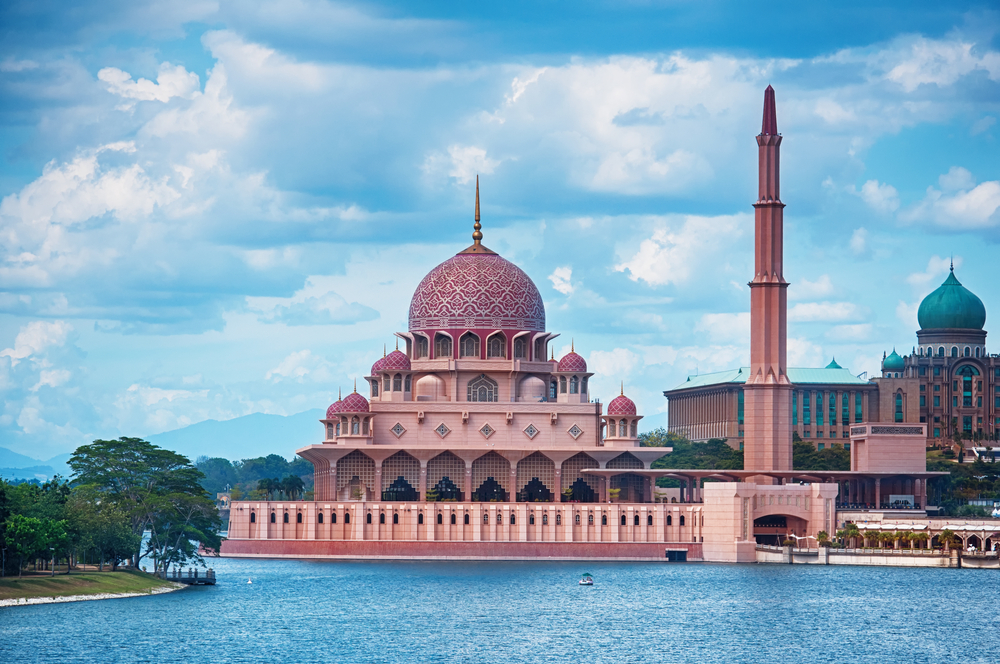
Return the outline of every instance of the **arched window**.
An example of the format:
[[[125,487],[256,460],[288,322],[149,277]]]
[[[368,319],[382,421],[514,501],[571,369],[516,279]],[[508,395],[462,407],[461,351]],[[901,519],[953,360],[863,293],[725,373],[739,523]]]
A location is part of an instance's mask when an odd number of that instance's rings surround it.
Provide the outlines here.
[[[978,346],[975,350],[975,357],[978,358],[980,357],[980,349]]]
[[[366,524],[372,524],[373,520],[372,519],[372,515],[370,512],[366,514]]]
[[[679,521],[679,525],[682,526],[686,525],[685,524],[685,517],[684,515],[680,515]]]
[[[588,392],[588,377],[583,377],[581,381],[581,388],[580,390],[581,394],[587,394]]]
[[[607,516],[605,513],[601,518],[601,524],[602,526],[606,526],[607,524]]]
[[[653,514],[652,516],[651,514],[647,516],[647,526],[653,526]]]
[[[423,513],[419,513],[418,516],[418,525],[423,525],[424,523],[424,517]]]
[[[443,514],[438,512],[437,517],[437,524],[442,526],[443,522]]]
[[[549,396],[549,401],[555,401],[557,398],[557,382],[554,378],[550,383]]]
[[[619,432],[619,437],[623,438],[627,436],[627,420],[621,419],[618,426]]]
[[[289,523],[289,516],[287,512],[284,512],[283,515],[283,523]]]
[[[623,512],[620,519],[620,524],[623,526],[627,525],[626,516]]]
[[[903,410],[903,397],[901,392],[897,392],[895,399],[895,422],[899,423],[904,421]]]
[[[364,435],[368,435],[369,433],[369,418],[365,417],[362,421],[362,434]]]
[[[589,514],[588,517],[588,525],[593,525],[594,523],[594,516],[593,514]]]
[[[334,425],[329,423],[326,425],[327,435],[327,439],[332,439],[334,436]]]
[[[506,358],[506,337],[502,334],[494,334],[487,339],[487,358]]]
[[[416,336],[415,352],[415,356],[419,358],[424,358],[428,356],[428,350],[429,344],[427,338],[419,335]]]
[[[502,514],[498,512],[497,514],[496,523],[499,525],[503,524],[502,523]]]
[[[331,524],[336,524],[337,522],[337,516],[336,512],[332,512],[331,515]],[[346,518],[345,516],[345,522],[350,522]]]
[[[572,376],[569,382],[569,394],[579,394],[579,382],[577,376]]]
[[[470,523],[470,516],[467,512],[464,516],[464,525],[469,525]]]
[[[635,515],[634,516],[634,526],[639,526],[640,524],[640,518],[638,514],[637,514]]]
[[[335,430],[336,436],[340,436],[341,432],[341,425],[339,421],[338,421],[335,427]]]
[[[542,519],[542,525],[547,525],[548,523],[548,518],[547,514],[543,514]]]
[[[296,523],[302,524],[302,516],[301,512],[298,512],[297,514],[297,518]]]
[[[360,420],[357,416],[353,416],[351,422],[351,433],[354,435],[360,435]]]
[[[514,340],[513,348],[514,358],[519,359],[526,359],[527,355],[527,343],[524,337],[519,337]]]
[[[470,332],[466,332],[460,339],[459,345],[460,357],[472,357],[477,358],[481,356],[480,351],[480,341],[478,336]]]
[[[467,389],[467,400],[471,402],[494,402],[498,401],[498,383],[484,374],[469,381]]]
[[[515,525],[516,521],[515,514],[512,512],[510,515],[510,525]]]
[[[666,524],[668,526],[672,526],[672,515],[668,515],[667,517]]]
[[[399,521],[399,517],[398,513],[393,513],[393,523],[394,525],[398,525]]]
[[[344,519],[344,523],[346,524],[350,524],[351,520],[350,514],[349,512],[345,512]]]
[[[951,350],[951,357],[955,358],[959,356],[958,352],[958,348],[953,346]]]
[[[401,374],[396,373],[393,379],[393,391],[402,391],[402,378]]]
[[[971,357],[971,350],[968,346],[964,348],[964,356],[967,357]]]
[[[379,524],[384,525],[386,522],[385,514],[384,513],[380,513],[379,518]]]
[[[559,379],[560,385],[560,393],[567,394],[567,381],[565,376],[561,376]]]
[[[317,522],[320,524],[324,523],[324,517],[322,512],[319,512],[317,516]]]
[[[636,438],[637,436],[637,421],[632,421],[631,425],[630,426],[630,437],[632,438]]]
[[[412,376],[408,374],[405,376],[404,389],[405,392],[412,392]]]
[[[575,519],[575,523],[576,525],[580,525],[580,515],[578,514],[576,514]]]
[[[938,352],[938,356],[940,357],[944,357],[945,355],[945,350],[943,346],[940,346]]]
[[[452,343],[452,339],[446,335],[438,333],[435,337],[435,358],[448,358],[453,357]]]
[[[557,514],[556,517],[556,525],[561,525],[561,514]]]
[[[483,516],[483,523],[484,525],[488,525],[489,523],[489,517],[487,513],[484,513]]]
[[[457,524],[457,520],[456,516],[453,512],[450,517],[450,523],[451,525],[455,525]]]
[[[250,517],[250,523],[256,523],[256,516],[254,512],[251,512]]]
[[[377,379],[371,381],[371,396],[376,398],[379,394],[379,388]]]
[[[383,378],[383,391],[385,392],[389,392],[390,390],[390,376],[386,373]]]
[[[529,517],[529,525],[535,525],[535,518],[533,514],[532,513]]]

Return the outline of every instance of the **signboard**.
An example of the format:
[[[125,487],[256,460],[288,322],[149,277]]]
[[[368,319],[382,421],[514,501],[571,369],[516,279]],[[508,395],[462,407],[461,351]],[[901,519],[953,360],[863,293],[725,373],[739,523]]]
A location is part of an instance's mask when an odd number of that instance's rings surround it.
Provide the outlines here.
[[[914,494],[889,494],[889,504],[890,508],[913,508],[915,504]]]

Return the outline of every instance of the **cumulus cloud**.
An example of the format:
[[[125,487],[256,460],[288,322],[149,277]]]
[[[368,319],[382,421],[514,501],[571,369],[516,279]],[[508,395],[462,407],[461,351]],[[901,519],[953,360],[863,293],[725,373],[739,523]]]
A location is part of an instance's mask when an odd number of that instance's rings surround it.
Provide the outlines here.
[[[788,322],[843,322],[857,320],[865,316],[865,310],[852,302],[815,302],[811,303],[800,303],[788,308]]]
[[[22,327],[15,339],[14,347],[0,351],[0,357],[10,357],[12,366],[16,366],[20,361],[38,355],[50,347],[63,345],[66,341],[68,335],[73,327],[64,321],[34,321]]]
[[[854,230],[851,237],[849,244],[851,251],[856,255],[864,255],[868,250],[868,231],[862,227]]]
[[[831,279],[828,274],[824,274],[814,281],[810,281],[806,279],[797,280],[791,283],[788,289],[788,295],[789,299],[806,300],[815,299],[825,297],[831,295],[834,291],[834,287]]]
[[[670,284],[681,285],[688,281],[696,271],[726,253],[727,249],[739,240],[749,219],[749,215],[739,215],[711,217],[689,215],[676,220],[671,226],[663,225],[656,229],[651,237],[642,241],[636,253],[629,259],[615,266],[618,272],[627,272],[633,281],[641,280],[652,286],[660,286]]]
[[[923,200],[900,215],[903,220],[911,222],[926,222],[946,228],[966,230],[992,228],[1000,225],[1000,181],[988,181],[976,185],[974,177],[968,170],[960,167],[952,167],[949,172],[939,177],[939,188],[929,187]]]
[[[895,212],[899,207],[900,203],[897,190],[892,186],[886,183],[879,183],[878,180],[868,180],[864,184],[858,194],[867,205],[876,211],[885,214]]]
[[[307,379],[312,382],[321,382],[328,381],[331,375],[330,371],[331,365],[324,357],[314,355],[310,350],[307,349],[291,353],[283,359],[273,368],[266,373],[265,380],[276,382],[290,380],[301,383]]]
[[[694,326],[694,332],[705,332],[709,340],[714,343],[733,344],[748,347],[750,338],[750,312],[741,312],[737,313],[716,313],[704,314]]]
[[[873,334],[873,325],[869,323],[837,325],[830,328],[826,333],[827,338],[833,341],[844,342],[862,342],[871,341]]]
[[[474,180],[478,174],[492,174],[500,162],[488,157],[485,149],[474,146],[465,146],[453,145],[448,148],[451,166],[448,174],[460,184],[466,184]]]
[[[555,290],[564,295],[571,295],[574,291],[574,286],[572,283],[572,266],[564,266],[562,267],[556,267],[552,274],[550,274],[548,278],[552,283]]]
[[[787,340],[787,359],[789,367],[816,367],[825,366],[828,361],[825,357],[822,347],[808,339],[797,337],[789,337]]]
[[[912,273],[905,279],[921,296],[926,294],[938,286],[950,270],[952,264],[960,268],[964,264],[961,255],[949,258],[935,255],[928,260],[926,271]]]
[[[640,356],[633,351],[625,348],[616,348],[611,351],[594,350],[587,358],[588,370],[604,377],[627,377],[638,367],[641,360]]]
[[[156,82],[143,78],[133,81],[131,75],[117,68],[109,67],[101,69],[98,73],[98,79],[105,83],[109,92],[130,100],[167,102],[174,97],[190,99],[200,90],[200,80],[197,74],[188,71],[182,66],[165,62],[160,65]]]
[[[349,302],[335,292],[329,292],[319,297],[310,297],[284,305],[278,305],[267,315],[266,320],[289,325],[350,325],[355,323],[379,319],[379,311],[358,302]]]
[[[975,43],[960,39],[934,40],[921,37],[913,40],[908,49],[903,48],[896,52],[889,52],[884,56],[891,66],[885,74],[885,78],[901,85],[906,92],[913,92],[919,85],[928,84],[944,86],[953,84],[960,78],[978,70],[983,71],[992,81],[1000,80],[1000,54],[994,51],[978,54],[974,51]]]

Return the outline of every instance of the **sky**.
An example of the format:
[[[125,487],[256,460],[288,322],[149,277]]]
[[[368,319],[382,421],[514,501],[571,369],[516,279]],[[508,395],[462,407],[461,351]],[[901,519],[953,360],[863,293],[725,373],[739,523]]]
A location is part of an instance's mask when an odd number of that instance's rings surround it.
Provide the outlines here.
[[[884,351],[911,352],[919,300],[943,281],[953,259],[957,276],[993,311],[1000,311],[1000,296],[989,273],[1000,242],[1000,13],[991,2],[665,2],[345,3],[316,0],[33,2],[10,0],[0,11],[0,446],[41,459],[98,438],[152,435],[208,419],[224,420],[256,412],[285,415],[326,406],[368,369],[407,324],[408,301],[423,274],[470,243],[475,177],[481,177],[484,244],[525,269],[542,293],[558,357],[574,343],[593,371],[592,394],[608,401],[623,383],[643,414],[642,431],[666,425],[665,391],[693,375],[747,364],[756,144],[765,86],[776,88],[785,210],[785,275],[789,282],[789,365],[824,366],[833,357],[857,374],[877,372]]]

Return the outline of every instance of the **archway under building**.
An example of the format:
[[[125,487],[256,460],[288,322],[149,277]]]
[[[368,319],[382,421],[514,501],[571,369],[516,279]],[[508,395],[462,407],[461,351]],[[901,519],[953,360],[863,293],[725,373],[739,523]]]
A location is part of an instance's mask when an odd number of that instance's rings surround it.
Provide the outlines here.
[[[759,517],[754,520],[753,532],[755,541],[759,544],[779,546],[793,535],[802,537],[806,535],[807,522],[802,518],[789,515],[776,514]],[[809,545],[816,545],[815,541],[808,540]],[[809,546],[803,541],[803,548]]]

